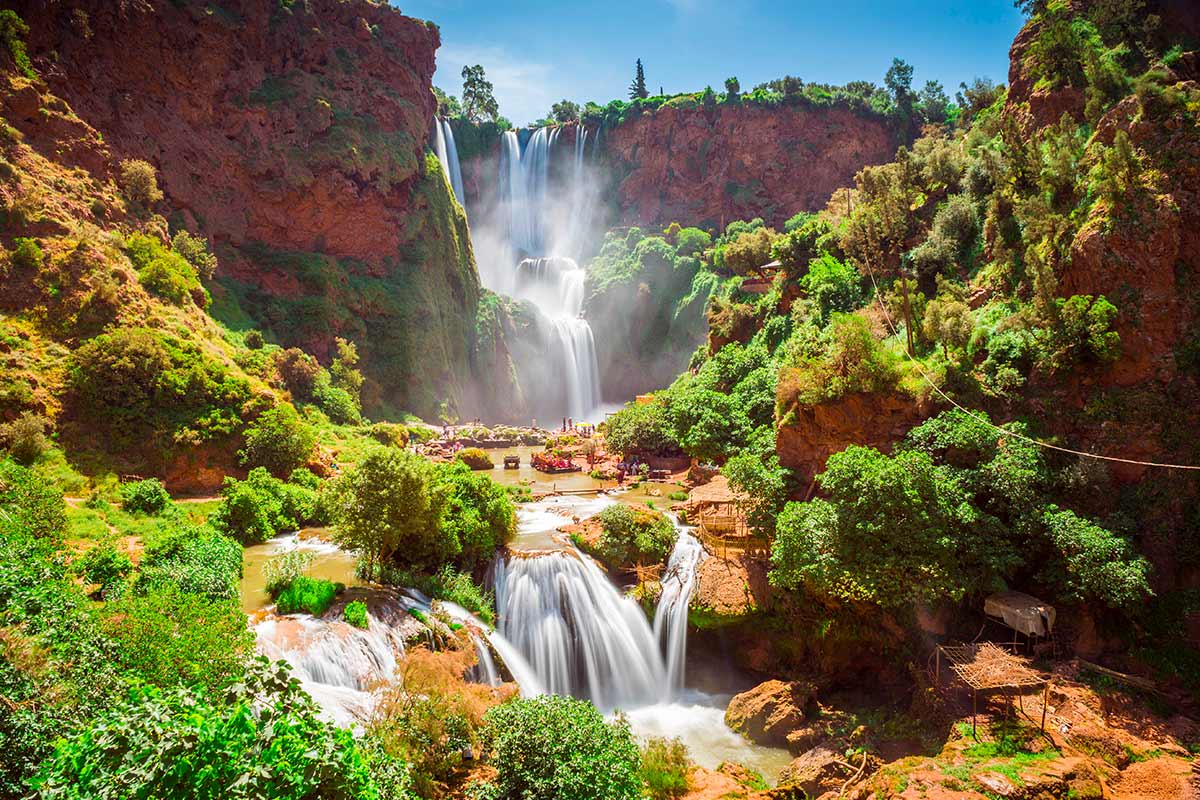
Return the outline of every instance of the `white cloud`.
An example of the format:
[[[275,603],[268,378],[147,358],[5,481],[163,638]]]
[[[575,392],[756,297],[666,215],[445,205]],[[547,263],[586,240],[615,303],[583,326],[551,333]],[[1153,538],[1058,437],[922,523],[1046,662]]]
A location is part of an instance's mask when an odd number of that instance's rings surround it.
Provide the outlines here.
[[[448,93],[460,96],[462,87],[461,74],[463,66],[481,64],[484,68],[487,79],[492,82],[501,113],[515,124],[524,125],[548,114],[551,104],[565,96],[553,66],[523,59],[497,46],[480,47],[443,44],[437,54],[437,71],[435,82]]]

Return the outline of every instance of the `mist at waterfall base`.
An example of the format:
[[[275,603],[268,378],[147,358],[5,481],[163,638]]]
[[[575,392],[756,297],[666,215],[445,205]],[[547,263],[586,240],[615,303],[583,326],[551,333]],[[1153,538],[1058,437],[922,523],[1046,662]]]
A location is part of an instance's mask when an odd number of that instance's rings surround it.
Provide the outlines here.
[[[518,537],[507,556],[496,561],[492,576],[499,627],[492,631],[459,606],[441,602],[444,611],[470,628],[480,660],[472,679],[495,686],[507,672],[526,696],[550,692],[590,699],[606,714],[624,713],[638,736],[669,736],[683,740],[695,762],[713,769],[723,761],[737,761],[772,778],[790,759],[785,751],[756,746],[724,726],[723,711],[730,697],[686,688],[687,614],[697,567],[705,555],[699,542],[682,526],[662,580],[662,589],[652,621],[633,598],[624,595],[589,557],[548,537],[571,516],[589,517],[616,501],[611,498],[566,496],[522,505],[518,510]],[[335,721],[344,725],[370,716],[373,705],[372,689],[393,673],[405,642],[421,626],[409,611],[430,612],[430,599],[412,591],[371,590],[369,628],[361,631],[343,622],[336,607],[320,619],[301,615],[266,619],[254,625],[261,651],[290,662],[301,683]],[[292,547],[320,547],[284,537],[270,547],[276,552]],[[318,549],[317,560],[330,555]]]
[[[472,244],[482,282],[485,288],[526,304],[532,328],[523,342],[515,343],[511,350],[530,416],[550,422],[567,416],[576,420],[600,421],[602,401],[595,337],[603,334],[603,324],[583,317],[586,271],[579,266],[595,251],[606,225],[606,206],[600,201],[608,180],[596,160],[598,133],[578,125],[503,132],[493,173],[490,164],[478,182],[478,194],[463,202],[469,215]],[[450,125],[440,122],[434,144],[449,176],[461,175]]]

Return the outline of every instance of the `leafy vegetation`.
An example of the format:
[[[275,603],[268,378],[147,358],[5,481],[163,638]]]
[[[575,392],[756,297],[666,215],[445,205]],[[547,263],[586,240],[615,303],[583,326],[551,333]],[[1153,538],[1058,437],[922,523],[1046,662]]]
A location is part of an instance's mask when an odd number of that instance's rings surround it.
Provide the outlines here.
[[[669,519],[659,512],[643,508],[635,509],[623,503],[616,503],[605,508],[597,515],[603,529],[595,548],[597,556],[608,565],[644,565],[664,562],[673,548],[676,536],[674,527]]]
[[[624,719],[607,723],[590,702],[559,696],[540,696],[514,700],[490,710],[485,717],[485,734],[494,752],[493,760],[497,770],[496,787],[498,797],[513,800],[556,800],[567,796],[584,800],[633,800],[641,796],[640,760],[637,747]]]

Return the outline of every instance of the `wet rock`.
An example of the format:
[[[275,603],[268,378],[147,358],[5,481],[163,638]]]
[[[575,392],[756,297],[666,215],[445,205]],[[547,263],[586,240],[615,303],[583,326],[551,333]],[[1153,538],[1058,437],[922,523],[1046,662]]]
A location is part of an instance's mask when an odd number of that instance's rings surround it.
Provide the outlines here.
[[[837,790],[849,775],[844,767],[841,754],[828,743],[813,748],[792,761],[780,774],[780,785],[802,790],[808,797],[817,797],[828,791]]]
[[[736,695],[730,702],[725,714],[725,722],[731,729],[739,732],[753,741],[763,745],[784,747],[788,745],[788,735],[805,725],[807,712],[816,706],[816,685],[807,681],[790,681],[771,680],[763,683],[746,692]]]

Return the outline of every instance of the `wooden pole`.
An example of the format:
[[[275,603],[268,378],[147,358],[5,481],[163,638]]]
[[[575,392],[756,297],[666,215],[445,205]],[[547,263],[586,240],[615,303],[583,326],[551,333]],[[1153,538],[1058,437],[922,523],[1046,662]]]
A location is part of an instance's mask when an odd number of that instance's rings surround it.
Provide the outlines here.
[[[1043,698],[1043,706],[1041,720],[1041,731],[1045,734],[1045,725],[1048,701],[1048,691],[1049,683],[1047,682],[1044,687]]]
[[[972,713],[972,736],[978,741],[976,729],[977,701],[977,689],[973,688],[972,693],[973,700]]]

